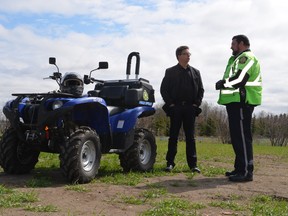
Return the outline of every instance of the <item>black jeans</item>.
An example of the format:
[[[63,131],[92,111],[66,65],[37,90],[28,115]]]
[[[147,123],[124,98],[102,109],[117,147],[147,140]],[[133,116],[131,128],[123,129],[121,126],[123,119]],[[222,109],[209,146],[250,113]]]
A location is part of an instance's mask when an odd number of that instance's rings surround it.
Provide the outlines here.
[[[235,155],[234,167],[237,172],[244,175],[253,174],[254,165],[253,164],[253,158],[252,133],[251,129],[252,115],[254,110],[254,106],[251,106],[239,103],[232,103],[227,105],[226,104],[226,108],[228,116],[230,135],[233,148]]]
[[[191,105],[176,105],[170,108],[170,134],[169,138],[167,156],[166,154],[167,165],[171,165],[175,166],[174,160],[177,153],[177,145],[179,133],[181,127],[183,123],[183,125],[186,141],[186,157],[188,165],[191,169],[197,165],[197,161],[195,141],[194,133],[195,127],[195,108]]]

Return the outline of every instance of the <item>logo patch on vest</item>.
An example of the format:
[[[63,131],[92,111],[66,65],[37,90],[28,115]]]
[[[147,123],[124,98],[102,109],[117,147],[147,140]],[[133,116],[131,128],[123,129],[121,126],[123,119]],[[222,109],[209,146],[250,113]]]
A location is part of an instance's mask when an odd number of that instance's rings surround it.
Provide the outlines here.
[[[240,64],[244,64],[247,60],[248,58],[244,56],[240,58],[239,61]]]

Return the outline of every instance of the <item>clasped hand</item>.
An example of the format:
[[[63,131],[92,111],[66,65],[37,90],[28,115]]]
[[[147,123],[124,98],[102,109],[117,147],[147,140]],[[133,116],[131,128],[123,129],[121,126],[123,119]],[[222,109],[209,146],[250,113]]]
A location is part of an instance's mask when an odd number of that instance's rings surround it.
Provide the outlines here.
[[[215,86],[216,90],[218,90],[224,88],[224,86],[225,80],[218,80],[220,81],[216,82]]]

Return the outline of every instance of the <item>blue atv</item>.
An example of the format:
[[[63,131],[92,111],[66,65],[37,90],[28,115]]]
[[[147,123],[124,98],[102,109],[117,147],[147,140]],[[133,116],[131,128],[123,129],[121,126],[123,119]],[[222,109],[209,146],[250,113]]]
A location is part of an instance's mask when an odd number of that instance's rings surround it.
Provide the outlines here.
[[[76,73],[67,73],[62,77],[55,58],[49,58],[49,63],[55,65],[57,69],[50,78],[56,81],[61,86],[59,90],[46,93],[23,93],[11,94],[17,98],[7,102],[2,111],[10,123],[10,127],[5,131],[0,142],[0,164],[5,172],[9,174],[22,174],[29,173],[36,165],[40,152],[59,153],[61,170],[70,183],[88,183],[97,175],[100,165],[101,154],[114,153],[119,154],[120,164],[125,172],[131,171],[148,171],[152,169],[155,162],[157,148],[154,135],[148,130],[143,128],[136,128],[137,120],[154,114],[155,110],[152,106],[155,101],[154,96],[154,91],[148,80],[138,78],[140,62],[139,53],[133,52],[129,54],[127,61],[126,79],[120,80],[98,80],[90,76],[95,70],[108,68],[108,62],[99,62],[99,67],[91,71],[89,75],[85,75],[83,79]],[[132,57],[136,57],[135,79],[130,79],[131,61]],[[83,96],[83,84],[89,84],[95,82],[95,88]]]

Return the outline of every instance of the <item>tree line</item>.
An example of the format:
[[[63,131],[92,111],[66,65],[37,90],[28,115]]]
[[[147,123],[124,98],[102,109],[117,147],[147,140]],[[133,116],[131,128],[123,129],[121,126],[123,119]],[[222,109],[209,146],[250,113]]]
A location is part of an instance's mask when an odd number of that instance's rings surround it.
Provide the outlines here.
[[[213,106],[204,101],[201,106],[202,112],[196,119],[195,130],[196,136],[210,137],[214,137],[218,138],[221,143],[231,143],[229,132],[228,123],[228,117],[224,106]],[[252,132],[254,138],[262,139],[268,139],[272,146],[288,146],[288,118],[287,114],[283,114],[277,115],[269,113],[262,112],[258,114],[253,116],[252,123]],[[156,107],[156,114],[147,118],[140,119],[139,126],[148,128],[153,131],[156,136],[168,136],[169,132],[169,119],[161,108],[163,104]],[[184,133],[181,128],[179,139],[184,139]]]
[[[203,112],[196,118],[195,131],[196,136],[210,137],[214,137],[218,138],[221,143],[231,143],[229,132],[227,114],[224,106],[213,106],[204,101],[201,106]],[[288,118],[287,114],[281,114],[277,115],[269,113],[261,112],[259,114],[253,116],[252,125],[252,132],[254,138],[261,138],[268,139],[272,146],[288,146]],[[153,116],[142,118],[138,121],[138,126],[147,128],[153,132],[157,136],[168,136],[169,132],[169,119],[161,108],[163,104],[160,104],[155,107],[156,108],[156,112]],[[0,136],[5,129],[9,124],[2,112],[0,114]],[[184,141],[184,133],[181,128],[179,139]]]

